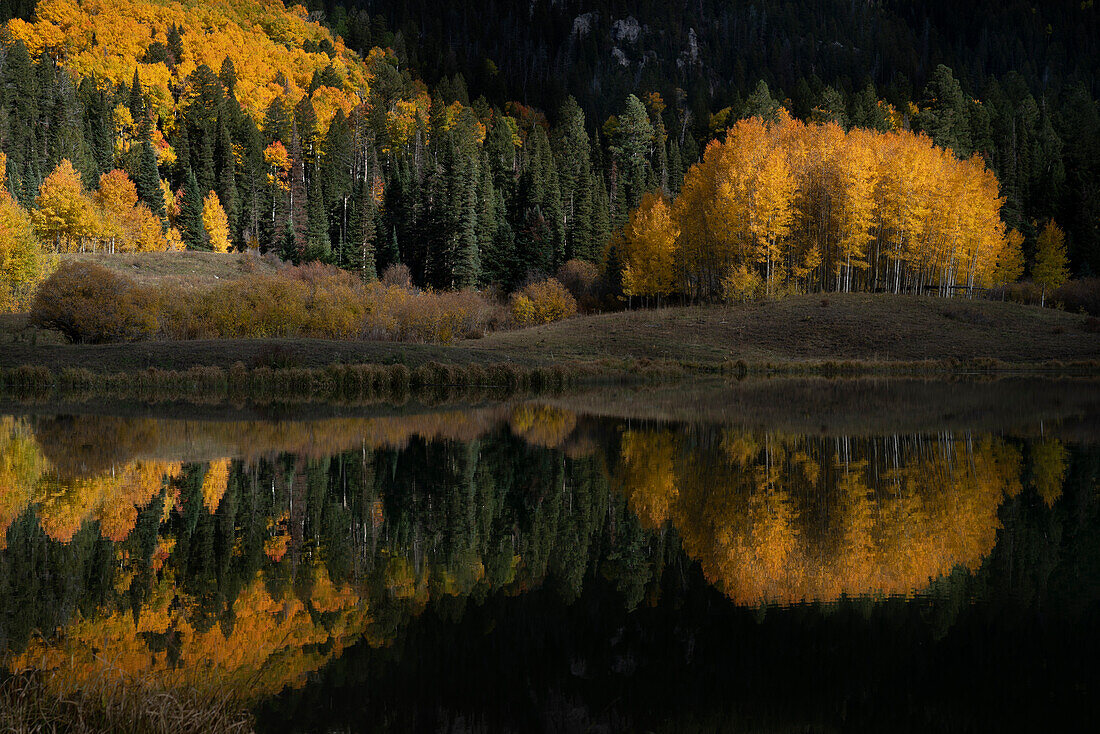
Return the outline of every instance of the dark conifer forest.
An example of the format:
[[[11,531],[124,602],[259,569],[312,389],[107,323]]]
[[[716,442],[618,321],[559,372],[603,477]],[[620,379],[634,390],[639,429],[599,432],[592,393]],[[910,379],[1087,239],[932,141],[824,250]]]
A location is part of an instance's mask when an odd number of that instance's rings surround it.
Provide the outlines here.
[[[298,9],[231,2],[163,6],[155,0],[4,0],[0,98],[0,140],[14,209],[4,216],[48,250],[256,250],[298,263],[321,260],[372,280],[396,264],[407,266],[413,285],[442,289],[496,286],[505,294],[578,260],[593,264],[605,294],[700,297],[782,288],[793,290],[913,290],[1004,285],[1026,277],[1049,287],[1100,272],[1100,108],[1097,103],[1100,24],[1093,2],[1019,2],[730,2],[393,0],[311,2]],[[998,210],[1000,221],[971,231],[888,228],[876,209],[865,222],[855,207],[828,203],[859,197],[832,173],[800,170],[789,147],[792,138],[826,158],[837,144],[829,131],[853,141],[842,161],[878,157],[869,186],[905,162],[890,157],[890,136],[920,134],[964,163],[977,154],[981,165],[957,179],[982,195],[946,188],[924,206],[934,222],[977,221],[979,214],[947,211],[943,202],[958,200]],[[786,161],[759,164],[772,177],[778,219],[712,247],[714,266],[674,272],[691,212],[673,204],[709,145],[751,117],[768,127],[766,149],[780,148]],[[746,220],[735,199],[726,202],[732,219]],[[825,204],[808,202],[814,186],[821,186]],[[929,181],[953,177],[932,165]],[[668,235],[647,242],[641,231]]]

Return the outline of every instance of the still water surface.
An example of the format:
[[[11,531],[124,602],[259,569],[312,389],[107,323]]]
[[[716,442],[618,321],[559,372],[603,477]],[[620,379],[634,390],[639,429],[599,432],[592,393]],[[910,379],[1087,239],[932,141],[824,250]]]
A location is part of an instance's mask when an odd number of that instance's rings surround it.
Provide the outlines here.
[[[1100,655],[1100,456],[1094,383],[1014,381],[987,384],[815,383],[619,392],[460,406],[380,406],[305,416],[304,410],[182,409],[178,407],[8,406],[0,417],[0,658],[7,670],[41,669],[59,689],[121,676],[131,685],[231,693],[254,711],[260,731],[934,731],[1073,730],[1094,720]]]

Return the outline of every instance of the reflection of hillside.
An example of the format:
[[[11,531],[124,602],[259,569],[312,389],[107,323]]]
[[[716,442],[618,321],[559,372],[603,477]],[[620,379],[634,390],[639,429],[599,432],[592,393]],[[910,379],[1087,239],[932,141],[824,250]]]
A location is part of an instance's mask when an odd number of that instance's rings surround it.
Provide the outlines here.
[[[577,422],[574,414],[558,409],[523,404],[511,408],[504,406],[471,411],[445,411],[373,418],[332,418],[314,421],[178,421],[163,419],[96,416],[69,416],[36,419],[32,423],[9,417],[0,418],[0,545],[10,523],[33,503],[46,533],[58,540],[69,541],[85,520],[99,519],[104,536],[119,541],[131,532],[138,510],[163,488],[164,481],[178,475],[182,461],[213,461],[203,489],[209,507],[215,508],[225,488],[230,458],[252,461],[281,454],[309,457],[329,456],[348,450],[400,449],[414,436],[427,440],[473,441],[509,419],[515,432],[535,445],[556,446],[565,440]]]
[[[572,413],[533,403],[466,413],[265,424],[139,420],[112,434],[111,419],[66,419],[81,439],[67,455],[60,421],[2,419],[0,436],[0,530],[11,530],[0,560],[0,588],[19,588],[26,578],[81,579],[81,583],[36,587],[49,604],[0,606],[0,649],[16,654],[4,662],[57,670],[54,686],[63,691],[115,669],[151,688],[193,687],[252,699],[294,685],[357,639],[385,645],[428,606],[458,616],[469,601],[546,587],[570,601],[578,598],[591,578],[606,579],[628,608],[657,598],[665,571],[697,559],[708,579],[740,604],[835,599],[843,595],[913,594],[958,566],[974,570],[993,547],[1002,497],[1020,492],[1022,475],[1049,505],[1056,500],[1066,476],[1067,451],[1055,440],[1027,442],[951,433],[852,439],[785,436],[703,426],[654,428],[578,420]]]
[[[1021,458],[1018,450],[998,439],[942,434],[937,437],[897,437],[866,439],[808,439],[729,431],[720,436],[697,431],[684,435],[661,431],[630,431],[623,436],[620,465],[613,480],[646,526],[656,528],[668,520],[677,528],[688,554],[698,559],[709,578],[740,604],[834,600],[844,595],[913,594],[958,565],[974,571],[994,545],[1000,502],[1021,489]]]
[[[129,608],[73,621],[52,643],[37,639],[8,663],[13,671],[30,667],[49,672],[49,684],[56,693],[91,690],[107,673],[152,690],[188,689],[206,697],[256,700],[304,682],[307,674],[316,670],[339,653],[348,642],[359,638],[369,621],[367,607],[350,588],[335,585],[322,568],[312,569],[311,592],[306,602],[294,596],[275,598],[259,576],[242,591],[233,605],[233,619],[229,625],[198,626],[190,608],[196,601],[178,593],[173,573],[162,575],[136,616]]]

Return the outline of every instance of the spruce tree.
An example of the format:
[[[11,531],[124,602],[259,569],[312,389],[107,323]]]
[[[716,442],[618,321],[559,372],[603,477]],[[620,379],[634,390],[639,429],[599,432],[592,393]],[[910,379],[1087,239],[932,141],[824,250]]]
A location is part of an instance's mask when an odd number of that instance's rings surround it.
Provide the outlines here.
[[[129,92],[129,107],[132,118],[136,123],[145,117],[145,107],[143,97],[143,92],[140,80],[139,69],[135,68],[133,79]]]
[[[306,236],[305,260],[331,261],[332,252],[331,243],[329,237],[327,213],[324,204],[321,183],[318,176],[314,176],[308,191],[308,226]]]
[[[161,186],[157,163],[156,155],[151,142],[151,123],[146,119],[141,126],[141,147],[135,184],[139,200],[145,203],[149,208],[161,221],[163,230],[167,228],[167,218],[163,190]]]
[[[211,250],[203,224],[202,211],[204,195],[193,170],[189,168],[186,172],[180,205],[180,212],[178,220],[180,233],[187,248],[191,250]]]
[[[33,201],[43,177],[39,157],[39,95],[36,75],[26,48],[22,41],[17,41],[8,47],[3,69],[4,96],[9,120],[9,137],[4,148],[8,158],[7,174],[10,188],[17,200],[26,205]]]
[[[217,185],[215,189],[226,215],[231,237],[236,237],[238,230],[238,220],[240,209],[239,198],[236,183],[237,176],[235,156],[228,118],[228,112],[223,112],[218,119],[218,134],[216,150],[217,164]]]
[[[593,188],[595,184],[592,167],[590,138],[585,128],[584,114],[571,95],[566,100],[559,113],[559,126],[555,128],[552,144],[557,165],[560,188],[560,195],[565,233],[564,258],[594,259],[592,245]]]

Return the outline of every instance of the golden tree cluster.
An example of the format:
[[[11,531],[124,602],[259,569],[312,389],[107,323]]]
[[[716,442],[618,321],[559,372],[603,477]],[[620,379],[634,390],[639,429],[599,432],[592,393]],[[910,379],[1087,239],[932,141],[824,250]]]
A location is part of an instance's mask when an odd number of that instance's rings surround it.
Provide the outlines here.
[[[228,58],[236,71],[236,97],[244,107],[258,120],[274,99],[283,95],[292,105],[309,92],[312,75],[331,66],[342,82],[341,87],[322,86],[311,93],[323,131],[338,107],[348,113],[369,91],[369,71],[359,58],[320,24],[309,21],[307,10],[299,5],[288,8],[281,2],[255,2],[244,0],[40,0],[33,24],[15,18],[7,24],[12,39],[22,40],[33,58],[46,52],[79,77],[91,77],[108,84],[129,83],[137,70],[145,91],[159,116],[171,120],[175,110],[173,90],[181,88],[188,75],[203,64],[217,71]],[[182,46],[182,57],[159,60],[149,53],[152,44],[158,44],[170,54],[169,31],[177,28]],[[324,46],[331,52],[305,50]]]
[[[1018,239],[1007,235],[1001,219],[997,179],[978,156],[960,161],[949,151],[934,146],[928,137],[904,131],[881,133],[859,129],[846,132],[836,124],[803,123],[782,112],[773,124],[754,118],[735,123],[723,141],[709,144],[702,160],[688,171],[680,196],[672,203],[659,194],[645,197],[617,240],[623,263],[623,282],[626,295],[661,296],[677,292],[694,299],[743,298],[780,292],[826,290],[941,291],[993,284],[998,275],[1010,275],[1019,251]]]

